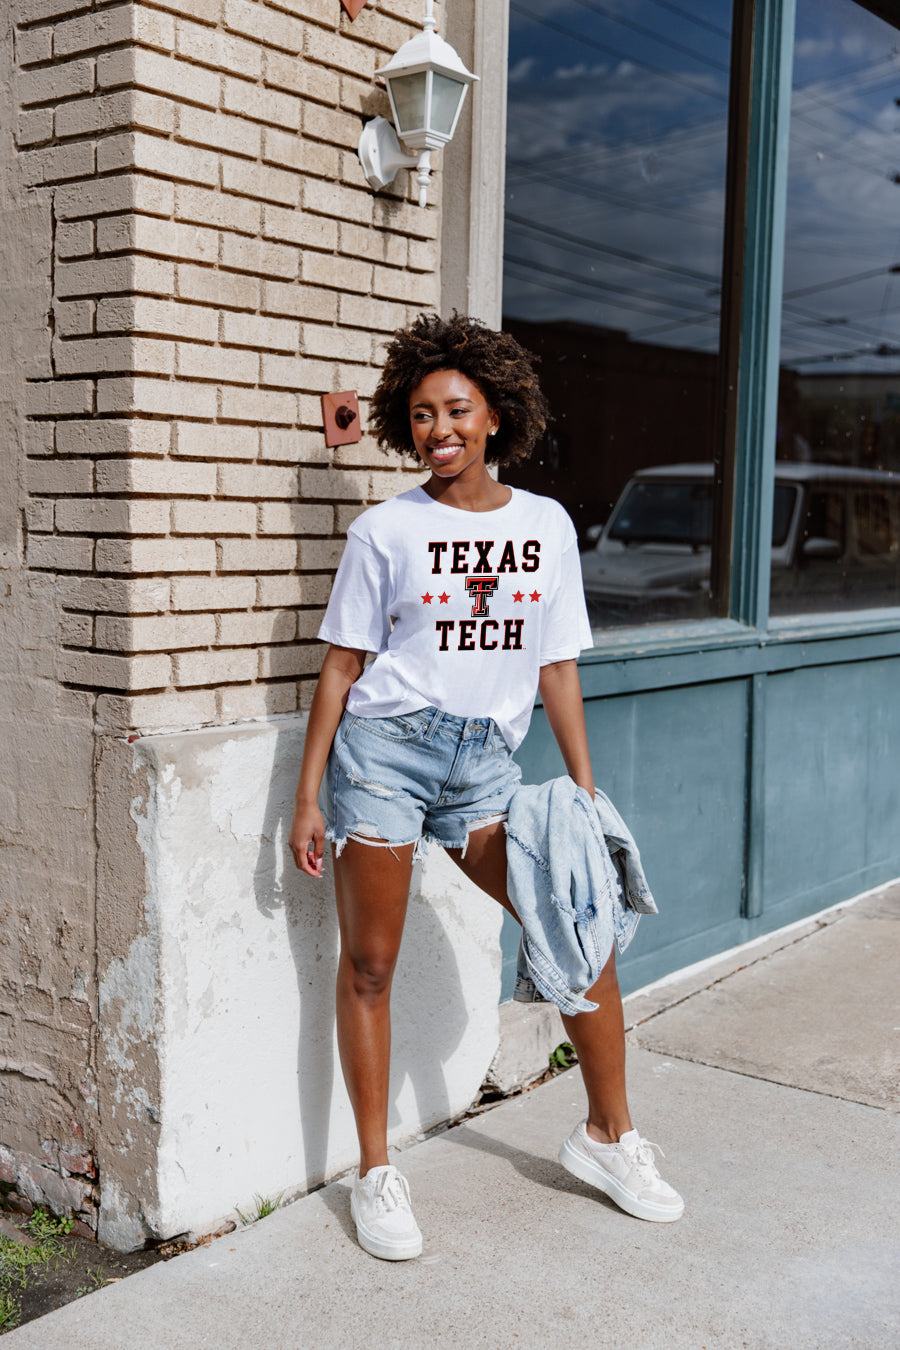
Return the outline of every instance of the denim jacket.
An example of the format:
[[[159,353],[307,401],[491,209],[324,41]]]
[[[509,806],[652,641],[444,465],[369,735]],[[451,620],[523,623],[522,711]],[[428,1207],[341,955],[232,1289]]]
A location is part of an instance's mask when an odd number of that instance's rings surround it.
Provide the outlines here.
[[[567,775],[538,785],[519,787],[511,801],[506,825],[509,897],[523,925],[514,999],[521,1002],[552,1001],[566,1014],[595,1010],[597,1005],[582,996],[597,980],[611,953],[614,940],[622,952],[633,938],[640,913],[657,913],[633,837],[611,801],[598,789],[594,800]]]

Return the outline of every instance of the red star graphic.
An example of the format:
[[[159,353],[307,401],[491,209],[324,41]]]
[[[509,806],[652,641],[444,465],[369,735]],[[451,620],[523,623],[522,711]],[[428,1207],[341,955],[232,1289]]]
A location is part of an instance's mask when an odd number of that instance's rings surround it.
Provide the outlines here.
[[[449,595],[446,591],[438,597],[441,604],[445,604],[449,602]]]
[[[430,594],[426,592],[422,597],[423,604],[431,604],[432,598],[433,598]]]
[[[540,598],[540,593],[536,591],[531,592],[529,597],[532,602],[537,602]]]
[[[523,601],[523,593],[520,591],[518,591],[513,594],[513,600],[515,603],[519,603]]]

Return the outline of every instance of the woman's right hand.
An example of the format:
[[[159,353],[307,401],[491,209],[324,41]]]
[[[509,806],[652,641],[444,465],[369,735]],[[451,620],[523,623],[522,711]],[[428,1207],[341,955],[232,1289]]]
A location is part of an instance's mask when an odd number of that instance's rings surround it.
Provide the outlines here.
[[[314,878],[322,876],[325,833],[324,819],[316,802],[306,803],[298,802],[295,807],[289,838],[289,845],[296,867]]]

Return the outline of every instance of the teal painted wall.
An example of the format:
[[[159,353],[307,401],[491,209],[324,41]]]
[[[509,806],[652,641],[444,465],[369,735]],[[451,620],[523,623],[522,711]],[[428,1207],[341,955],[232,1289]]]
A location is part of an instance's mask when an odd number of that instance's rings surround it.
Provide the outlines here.
[[[693,660],[694,683],[585,699],[595,778],[618,806],[636,837],[661,915],[642,919],[635,941],[618,963],[624,992],[900,875],[900,657],[798,667],[705,682],[696,679],[704,665],[715,668],[717,652]],[[526,782],[541,781],[565,771],[541,708],[518,755]],[[503,932],[503,998],[511,997],[519,928],[508,919]],[[759,867],[758,895],[751,897],[751,868]],[[790,649],[798,661],[815,655],[798,644]],[[628,682],[627,662],[617,663],[619,681]],[[645,663],[645,680],[652,681],[651,663]],[[746,665],[755,664],[752,647],[746,654]],[[757,735],[751,736],[752,717],[757,717]],[[583,683],[592,684],[588,667]]]

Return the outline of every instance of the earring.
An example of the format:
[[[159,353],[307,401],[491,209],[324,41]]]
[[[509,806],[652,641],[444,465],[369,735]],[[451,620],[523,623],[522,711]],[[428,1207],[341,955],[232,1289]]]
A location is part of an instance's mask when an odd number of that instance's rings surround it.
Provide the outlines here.
[[[496,429],[492,429],[489,433],[490,437],[496,435]]]

